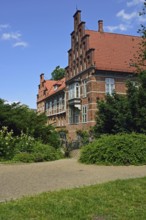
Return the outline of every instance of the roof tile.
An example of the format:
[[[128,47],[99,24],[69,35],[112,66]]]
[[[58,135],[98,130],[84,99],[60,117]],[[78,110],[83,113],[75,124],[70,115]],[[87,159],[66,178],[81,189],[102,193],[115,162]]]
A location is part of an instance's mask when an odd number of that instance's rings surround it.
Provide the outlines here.
[[[132,67],[131,63],[135,62],[135,57],[133,56],[137,56],[140,46],[141,38],[139,37],[127,35],[108,33],[104,32],[100,32],[88,30],[86,30],[86,34],[89,34],[89,48],[95,48],[95,54],[94,59],[95,65],[97,69],[106,70],[118,71],[127,72],[132,72],[134,71],[134,67]]]

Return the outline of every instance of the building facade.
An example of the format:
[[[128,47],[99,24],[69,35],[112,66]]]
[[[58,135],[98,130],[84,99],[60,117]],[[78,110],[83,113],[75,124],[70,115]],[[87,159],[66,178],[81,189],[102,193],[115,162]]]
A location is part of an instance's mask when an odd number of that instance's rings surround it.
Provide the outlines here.
[[[48,119],[48,124],[51,124],[59,128],[64,128],[66,125],[66,110],[65,83],[65,78],[62,79],[58,81],[52,80],[45,80],[44,78],[44,74],[41,74],[40,77],[40,82],[38,90],[37,101],[37,112],[40,113],[44,113],[47,115]]]
[[[61,81],[44,80],[44,75],[40,75],[40,82],[37,103],[38,112],[46,112],[48,119],[48,123],[54,123],[55,126],[60,127],[64,127],[68,130],[70,138],[75,139],[77,130],[88,130],[95,125],[95,117],[97,110],[97,100],[105,98],[105,94],[112,94],[114,90],[119,94],[126,94],[126,88],[125,84],[128,78],[129,79],[133,80],[133,75],[135,71],[133,63],[138,50],[141,39],[140,37],[118,34],[104,32],[103,21],[99,19],[98,24],[97,31],[89,30],[85,30],[85,22],[81,21],[81,11],[78,10],[74,15],[74,29],[71,35],[71,47],[68,53],[68,66],[64,69],[66,69],[65,79],[59,80]]]

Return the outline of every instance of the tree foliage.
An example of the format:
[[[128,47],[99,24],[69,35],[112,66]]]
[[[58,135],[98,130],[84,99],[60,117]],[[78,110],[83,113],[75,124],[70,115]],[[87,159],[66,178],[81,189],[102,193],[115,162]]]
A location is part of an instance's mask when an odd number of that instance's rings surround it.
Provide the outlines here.
[[[16,136],[20,136],[22,132],[42,141],[42,142],[46,144],[48,143],[56,148],[59,144],[59,139],[58,135],[53,126],[49,125],[46,125],[47,121],[47,118],[45,114],[40,114],[38,115],[35,111],[30,109],[25,105],[23,105],[19,103],[7,104],[4,100],[0,99],[0,128],[1,130],[4,125],[8,128],[8,132],[9,131],[13,130],[14,135]]]
[[[52,78],[50,79],[55,80],[59,80],[63,78],[64,78],[65,74],[65,69],[60,67],[61,66],[57,66],[53,71],[51,74]]]

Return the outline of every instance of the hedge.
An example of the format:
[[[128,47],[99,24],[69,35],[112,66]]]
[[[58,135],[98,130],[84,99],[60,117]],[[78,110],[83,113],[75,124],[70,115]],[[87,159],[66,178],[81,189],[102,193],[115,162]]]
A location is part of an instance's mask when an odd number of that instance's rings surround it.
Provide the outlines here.
[[[81,152],[80,161],[84,163],[91,164],[103,164],[110,165],[108,164],[117,165],[137,165],[146,164],[146,135],[142,134],[139,134],[134,133],[130,134],[125,134],[107,135],[103,135],[99,138],[97,139],[93,142],[85,146],[81,149]]]

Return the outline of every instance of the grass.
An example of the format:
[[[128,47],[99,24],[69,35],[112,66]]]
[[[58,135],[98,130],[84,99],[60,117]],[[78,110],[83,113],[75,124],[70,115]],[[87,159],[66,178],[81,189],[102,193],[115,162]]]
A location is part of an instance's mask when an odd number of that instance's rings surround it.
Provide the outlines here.
[[[4,203],[0,203],[0,220],[66,220],[128,220],[146,220],[146,177],[144,178],[124,180],[120,180],[103,184],[99,184],[94,186],[73,189],[71,190],[63,190],[56,192],[43,193],[37,196],[31,197],[25,197],[19,200]]]

